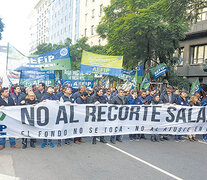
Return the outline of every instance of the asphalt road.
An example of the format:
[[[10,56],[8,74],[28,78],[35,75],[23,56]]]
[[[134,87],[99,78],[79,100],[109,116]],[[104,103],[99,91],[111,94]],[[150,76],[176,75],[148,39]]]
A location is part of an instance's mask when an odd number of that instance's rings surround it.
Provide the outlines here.
[[[99,142],[95,145],[91,144],[90,138],[85,138],[86,143],[78,145],[74,144],[70,145],[65,145],[53,148],[47,147],[43,149],[40,146],[40,142],[39,140],[35,149],[30,148],[24,149],[10,149],[8,142],[6,149],[2,150],[0,154],[1,163],[0,164],[0,180],[20,179],[25,180],[47,180],[63,180],[67,179],[78,180],[127,180],[145,180],[176,179],[199,180],[207,179],[206,169],[207,167],[207,143],[202,141],[198,142],[191,142],[187,140],[184,142],[176,142],[173,140],[161,142],[152,142],[149,140],[131,141],[125,136],[122,143],[110,144],[104,144]],[[20,145],[22,141],[18,140],[16,142]]]

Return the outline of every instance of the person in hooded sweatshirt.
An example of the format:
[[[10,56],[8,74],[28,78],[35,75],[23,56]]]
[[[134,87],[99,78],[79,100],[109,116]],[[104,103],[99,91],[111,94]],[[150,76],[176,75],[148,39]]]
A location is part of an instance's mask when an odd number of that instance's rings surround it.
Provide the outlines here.
[[[43,101],[47,100],[51,100],[58,101],[59,102],[58,98],[54,93],[54,88],[51,86],[50,85],[47,89],[46,93],[43,95],[42,100]],[[46,143],[49,142],[50,147],[54,147],[54,145],[51,139],[47,140],[48,139],[44,139],[42,144],[41,147],[44,148],[46,148],[44,147],[48,144]]]
[[[21,105],[32,105],[34,106],[40,102],[38,101],[35,94],[33,93],[35,92],[29,92],[25,99],[25,101],[24,99]],[[27,138],[22,138],[22,145],[23,143],[22,149],[26,149],[27,147]],[[35,145],[36,139],[30,139],[30,146],[33,148],[35,148]]]

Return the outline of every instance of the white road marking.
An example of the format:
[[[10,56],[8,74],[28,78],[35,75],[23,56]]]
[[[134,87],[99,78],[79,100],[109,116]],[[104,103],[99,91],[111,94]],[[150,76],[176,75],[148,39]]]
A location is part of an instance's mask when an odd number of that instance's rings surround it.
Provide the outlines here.
[[[0,180],[19,180],[19,178],[15,177],[2,174],[0,174]]]
[[[202,141],[198,140],[198,142],[203,144],[207,144],[207,142]]]
[[[106,145],[126,155],[146,165],[151,167],[152,168],[157,169],[155,170],[162,172],[160,173],[164,173],[164,174],[173,178],[177,180],[183,180],[183,179],[176,176],[160,168],[145,161],[131,154],[127,153],[127,152],[116,147],[110,144],[106,143]]]

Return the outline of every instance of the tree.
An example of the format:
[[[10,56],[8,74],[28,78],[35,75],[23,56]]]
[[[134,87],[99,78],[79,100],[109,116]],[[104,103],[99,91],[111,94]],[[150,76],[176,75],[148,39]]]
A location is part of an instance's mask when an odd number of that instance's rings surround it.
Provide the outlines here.
[[[196,19],[200,9],[206,6],[206,1],[198,0],[132,0],[112,0],[110,5],[104,9],[105,15],[97,29],[97,31],[102,38],[107,38],[108,42],[108,49],[106,53],[116,55],[124,55],[124,66],[128,69],[134,68],[139,63],[143,63],[146,65],[150,66],[151,62],[160,63],[164,62],[169,65],[175,64],[175,58],[173,58],[173,54],[178,47],[179,49],[179,41],[185,38],[185,34],[189,29],[190,23]]]
[[[0,18],[0,41],[2,38],[2,33],[4,29],[4,23],[2,22],[2,18]]]

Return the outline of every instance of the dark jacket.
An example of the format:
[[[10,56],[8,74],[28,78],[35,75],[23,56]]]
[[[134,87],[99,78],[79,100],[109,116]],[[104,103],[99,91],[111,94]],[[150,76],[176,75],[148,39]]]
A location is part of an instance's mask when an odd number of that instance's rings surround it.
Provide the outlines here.
[[[154,99],[150,102],[154,105],[162,104],[162,101],[161,100],[157,101]]]
[[[58,100],[58,97],[54,94],[50,94],[46,93],[42,98],[42,100]]]
[[[75,102],[78,104],[88,104],[88,99],[87,97],[84,101],[81,97],[78,97]]]
[[[111,104],[124,105],[128,104],[128,100],[125,96],[123,100],[117,95],[117,96],[112,99]]]
[[[129,99],[128,100],[128,104],[134,105],[135,104],[140,105],[144,103],[138,98],[138,97],[134,99],[133,97]]]
[[[98,101],[100,104],[106,104],[107,103],[107,99],[106,96],[102,95],[104,96],[99,96],[96,94],[92,96],[91,95],[89,102],[90,103],[94,103]]]
[[[142,103],[143,104],[150,104],[151,103],[151,99],[150,96],[146,96],[144,99],[141,95],[138,97],[139,99]]]
[[[17,93],[12,93],[11,96],[14,101],[16,105],[20,105],[21,100],[25,97],[25,94],[23,93],[15,94]]]
[[[72,94],[69,98],[68,96],[64,94],[61,98],[61,100],[62,98],[64,102],[69,102],[74,103],[74,100]]]
[[[15,106],[14,100],[10,97],[8,97],[8,102],[7,104],[1,96],[0,97],[0,106]]]
[[[57,93],[56,94],[56,95],[60,101],[60,98],[65,94],[61,91]]]
[[[45,89],[42,94],[39,90],[38,90],[34,92],[36,96],[36,99],[37,97],[38,101],[41,101],[43,96],[47,93],[46,92]]]
[[[39,102],[39,101],[35,99],[36,100],[31,101],[30,99],[25,99],[25,105],[29,105],[38,104]]]
[[[168,96],[167,92],[163,92],[160,97],[160,99],[164,104],[169,103],[171,104],[176,103],[176,98],[177,100],[176,94],[175,96],[172,92],[171,95],[171,101],[169,101],[169,94]]]
[[[185,101],[180,95],[176,100],[176,104],[179,105],[185,106],[189,106],[188,100],[186,97]]]
[[[75,92],[72,96],[72,97],[74,100],[75,101],[78,97],[82,96],[81,95],[80,91]]]

